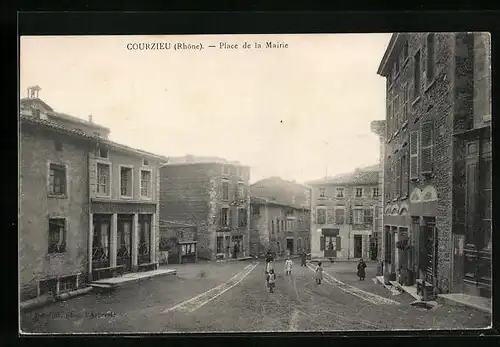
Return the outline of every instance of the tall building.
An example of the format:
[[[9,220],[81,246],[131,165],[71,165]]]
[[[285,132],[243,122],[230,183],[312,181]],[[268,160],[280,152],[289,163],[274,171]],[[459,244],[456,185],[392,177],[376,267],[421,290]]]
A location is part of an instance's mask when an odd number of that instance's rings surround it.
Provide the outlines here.
[[[278,177],[272,177],[257,181],[250,186],[251,192],[251,217],[250,221],[251,243],[252,255],[262,255],[270,248],[279,255],[296,254],[302,251],[310,252],[310,188],[297,182],[284,180]]]
[[[386,96],[387,106],[384,169],[384,258],[387,270],[396,277],[404,277],[406,282],[413,283],[415,278],[428,283],[435,293],[466,292],[488,296],[491,289],[491,136],[490,38],[488,34],[472,33],[399,33],[393,35],[377,72],[386,79]]]
[[[161,168],[160,189],[160,217],[162,226],[160,231],[167,233],[167,223],[176,223],[196,226],[197,231],[196,250],[199,259],[212,259],[233,256],[236,245],[237,257],[245,257],[249,255],[249,241],[250,195],[248,191],[248,186],[250,175],[250,168],[239,163],[217,158],[197,157],[188,155],[182,158],[174,158]]]
[[[383,219],[384,195],[384,173],[385,143],[386,125],[385,120],[377,120],[371,122],[371,131],[378,136],[380,141],[379,168],[379,195],[376,207],[374,213],[374,232],[372,240],[375,242],[375,246],[377,250],[377,260],[382,261],[383,259],[383,244],[382,240],[383,236]]]
[[[307,182],[312,188],[311,203],[311,258],[357,259],[362,258],[375,260],[377,256],[377,245],[373,237],[377,207],[379,203],[379,164],[368,167],[356,169],[354,172],[333,177]]]
[[[59,294],[82,286],[97,277],[113,276],[113,271],[135,271],[142,266],[154,267],[157,262],[156,248],[158,195],[159,187],[156,177],[158,164],[166,162],[167,158],[119,144],[108,140],[109,129],[93,123],[55,111],[38,97],[39,87],[29,88],[29,98],[20,100],[20,207],[19,257],[21,294],[22,300],[46,294]]]

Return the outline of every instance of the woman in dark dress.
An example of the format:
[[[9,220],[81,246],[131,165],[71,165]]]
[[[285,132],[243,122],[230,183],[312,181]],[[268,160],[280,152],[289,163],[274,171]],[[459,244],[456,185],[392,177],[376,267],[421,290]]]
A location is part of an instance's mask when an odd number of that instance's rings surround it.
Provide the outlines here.
[[[366,264],[363,259],[360,259],[360,260],[357,267],[357,274],[361,281],[365,279],[365,269],[367,265]]]

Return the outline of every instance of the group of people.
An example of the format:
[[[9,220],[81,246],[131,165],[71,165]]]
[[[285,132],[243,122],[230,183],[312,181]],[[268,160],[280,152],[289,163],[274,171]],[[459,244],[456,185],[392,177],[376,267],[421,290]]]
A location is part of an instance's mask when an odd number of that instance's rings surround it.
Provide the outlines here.
[[[266,277],[266,281],[268,288],[271,293],[275,291],[274,290],[276,285],[276,274],[274,270],[274,257],[273,253],[269,250],[266,254],[266,271],[265,269]],[[367,266],[363,259],[360,260],[357,266],[357,275],[360,280],[364,280],[366,275],[365,270]],[[323,279],[323,274],[324,270],[321,262],[318,262],[318,266],[316,268],[314,277],[318,285],[320,285]],[[290,276],[292,272],[293,263],[289,256],[288,256],[285,262],[284,271],[286,276]],[[306,255],[303,251],[301,254],[301,266],[306,266]]]

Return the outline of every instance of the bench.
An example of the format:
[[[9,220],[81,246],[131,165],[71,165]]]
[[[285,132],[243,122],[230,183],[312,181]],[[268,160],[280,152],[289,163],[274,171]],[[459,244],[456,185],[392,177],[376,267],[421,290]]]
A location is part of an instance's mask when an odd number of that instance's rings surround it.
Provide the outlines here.
[[[125,269],[125,265],[121,265],[113,267],[108,267],[95,269],[92,271],[93,273],[94,280],[99,280],[103,278],[115,277],[124,275],[123,274]]]
[[[433,285],[430,283],[421,279],[417,279],[416,281],[417,289],[417,295],[420,295],[425,298],[430,298],[434,296],[433,291]]]
[[[139,264],[138,266],[138,270],[141,271],[157,270],[158,268],[158,263],[154,262],[153,263],[149,263]]]

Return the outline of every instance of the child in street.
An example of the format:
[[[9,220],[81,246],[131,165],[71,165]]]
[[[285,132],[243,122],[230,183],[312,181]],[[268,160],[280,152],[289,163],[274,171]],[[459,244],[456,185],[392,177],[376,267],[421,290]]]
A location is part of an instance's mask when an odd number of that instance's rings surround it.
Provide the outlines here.
[[[290,258],[289,256],[285,262],[285,275],[291,275],[292,267],[293,263],[291,259]]]
[[[319,261],[318,266],[316,269],[315,275],[316,283],[320,285],[323,278],[323,272],[322,263],[320,262]]]
[[[269,272],[269,273],[267,276],[267,281],[269,290],[272,294],[274,292],[276,277],[276,276],[273,269],[272,268]]]

